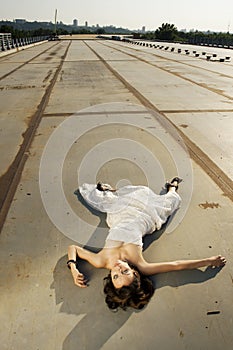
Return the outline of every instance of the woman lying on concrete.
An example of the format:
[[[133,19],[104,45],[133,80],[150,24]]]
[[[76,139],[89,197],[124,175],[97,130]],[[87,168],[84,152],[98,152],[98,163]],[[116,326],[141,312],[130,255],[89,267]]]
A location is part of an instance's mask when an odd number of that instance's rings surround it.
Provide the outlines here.
[[[75,284],[80,287],[87,287],[85,278],[79,270],[77,259],[83,259],[87,261],[96,268],[105,268],[111,270],[105,280],[104,292],[106,296],[105,301],[110,309],[116,309],[119,307],[125,309],[129,306],[138,309],[143,308],[149,301],[154,292],[152,283],[147,276],[159,273],[179,270],[192,269],[209,266],[219,267],[224,266],[226,262],[225,258],[220,255],[198,260],[184,260],[168,262],[154,263],[150,263],[145,260],[142,254],[142,239],[144,235],[149,234],[159,229],[178,208],[180,204],[181,199],[177,192],[178,185],[182,180],[176,177],[171,182],[166,184],[167,193],[163,195],[157,195],[147,187],[143,186],[126,186],[117,190],[112,189],[111,186],[99,183],[96,185],[85,184],[79,187],[80,194],[90,206],[100,211],[107,213],[106,222],[110,228],[104,247],[100,252],[94,253],[75,245],[68,246],[68,259],[67,264],[71,271]]]

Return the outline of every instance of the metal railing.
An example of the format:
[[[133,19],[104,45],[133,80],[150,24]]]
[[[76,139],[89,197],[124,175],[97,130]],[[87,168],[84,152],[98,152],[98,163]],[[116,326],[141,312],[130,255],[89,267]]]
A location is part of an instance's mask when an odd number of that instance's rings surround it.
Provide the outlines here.
[[[12,37],[11,33],[0,33],[0,52],[9,50],[24,46],[47,40],[49,38],[46,36],[41,36],[25,38],[20,38],[12,39]]]

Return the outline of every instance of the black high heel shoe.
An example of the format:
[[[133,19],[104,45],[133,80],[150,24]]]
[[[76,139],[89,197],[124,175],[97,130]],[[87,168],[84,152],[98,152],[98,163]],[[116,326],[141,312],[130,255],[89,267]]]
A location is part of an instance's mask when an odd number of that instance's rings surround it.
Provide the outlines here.
[[[96,188],[100,191],[104,191],[103,187],[101,182],[98,182]]]
[[[174,177],[171,181],[172,182],[167,182],[165,185],[165,187],[168,193],[170,187],[174,187],[176,190],[177,192],[178,188],[178,185],[175,185],[172,183],[177,182],[178,184],[180,183],[184,180],[178,177]]]

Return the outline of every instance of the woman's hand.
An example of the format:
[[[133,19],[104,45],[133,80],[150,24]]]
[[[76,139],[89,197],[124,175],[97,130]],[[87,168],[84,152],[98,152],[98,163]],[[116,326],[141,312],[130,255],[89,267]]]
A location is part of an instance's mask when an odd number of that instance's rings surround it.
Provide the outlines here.
[[[216,267],[223,267],[226,263],[226,258],[221,256],[222,255],[217,255],[219,256],[213,256],[208,259],[209,261],[209,266]]]
[[[74,264],[71,268],[71,272],[74,280],[75,285],[79,286],[79,287],[83,288],[87,287],[87,280],[85,279],[83,274],[79,272],[75,266]]]

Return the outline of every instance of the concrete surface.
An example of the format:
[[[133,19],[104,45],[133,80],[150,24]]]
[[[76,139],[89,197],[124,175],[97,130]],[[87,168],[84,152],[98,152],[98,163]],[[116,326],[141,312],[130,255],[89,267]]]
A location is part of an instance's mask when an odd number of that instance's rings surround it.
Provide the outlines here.
[[[1,107],[0,116],[1,120],[0,143],[2,154],[1,158],[0,173],[2,175],[13,161],[20,145],[23,141],[23,135],[27,128],[32,116],[36,111],[46,89],[58,65],[56,57],[56,44],[52,43],[47,43],[43,45],[31,48],[3,58],[0,62],[0,68],[1,76],[8,74],[5,78],[0,81],[1,101]],[[59,54],[63,53],[67,45],[59,46]],[[46,49],[50,50],[40,55],[41,51]],[[31,61],[34,56],[38,57]],[[26,65],[22,64],[29,61]],[[9,73],[16,70],[13,74]],[[24,65],[19,69],[16,68]]]
[[[0,62],[1,76],[19,67],[16,71],[1,80],[1,175],[8,170],[19,151],[23,136],[34,115],[40,115],[39,124],[26,146],[27,159],[0,235],[1,247],[1,300],[0,309],[2,349],[79,350],[116,349],[205,349],[231,349],[233,340],[232,329],[233,318],[232,289],[233,274],[232,265],[232,202],[195,161],[188,160],[193,168],[188,169],[175,160],[176,150],[181,147],[173,137],[159,139],[158,135],[174,134],[168,124],[159,125],[159,120],[142,106],[142,95],[160,111],[173,122],[230,178],[232,178],[232,151],[230,135],[233,114],[231,85],[232,63],[209,62],[168,52],[162,52],[142,47],[134,47],[125,43],[91,41],[85,42],[79,40],[71,42],[47,43],[4,58]],[[96,270],[84,263],[80,266],[90,279],[90,286],[86,289],[79,289],[73,285],[70,273],[66,267],[67,246],[76,241],[61,232],[49,218],[41,199],[39,184],[41,158],[47,142],[55,130],[59,134],[71,115],[76,114],[76,129],[64,129],[64,137],[57,140],[58,146],[48,164],[48,170],[52,170],[60,162],[62,146],[67,147],[66,138],[72,138],[76,132],[79,137],[68,147],[61,174],[63,190],[71,211],[63,214],[64,221],[73,212],[83,223],[76,227],[78,235],[82,234],[88,245],[96,246],[98,228],[105,232],[104,216],[92,213],[78,201],[73,192],[81,181],[95,177],[116,184],[133,183],[152,184],[157,193],[161,190],[163,180],[172,176],[175,169],[185,175],[185,180],[180,192],[187,206],[184,217],[174,231],[162,230],[153,236],[153,242],[146,240],[144,256],[151,261],[162,261],[206,257],[220,253],[227,257],[228,263],[223,269],[206,269],[163,274],[153,277],[157,290],[145,310],[138,312],[131,310],[112,313],[105,306],[102,288],[106,270]],[[63,204],[52,194],[49,199],[56,213]],[[48,191],[59,180],[48,171]],[[144,117],[145,125],[139,128],[135,121]],[[154,160],[154,174],[151,168],[150,159]],[[130,121],[128,126],[123,124],[124,119]],[[188,199],[189,185],[193,188]],[[160,133],[151,136],[153,130]],[[39,51],[47,50],[38,57]],[[88,231],[79,231],[86,226]],[[214,311],[219,313],[207,314]]]

